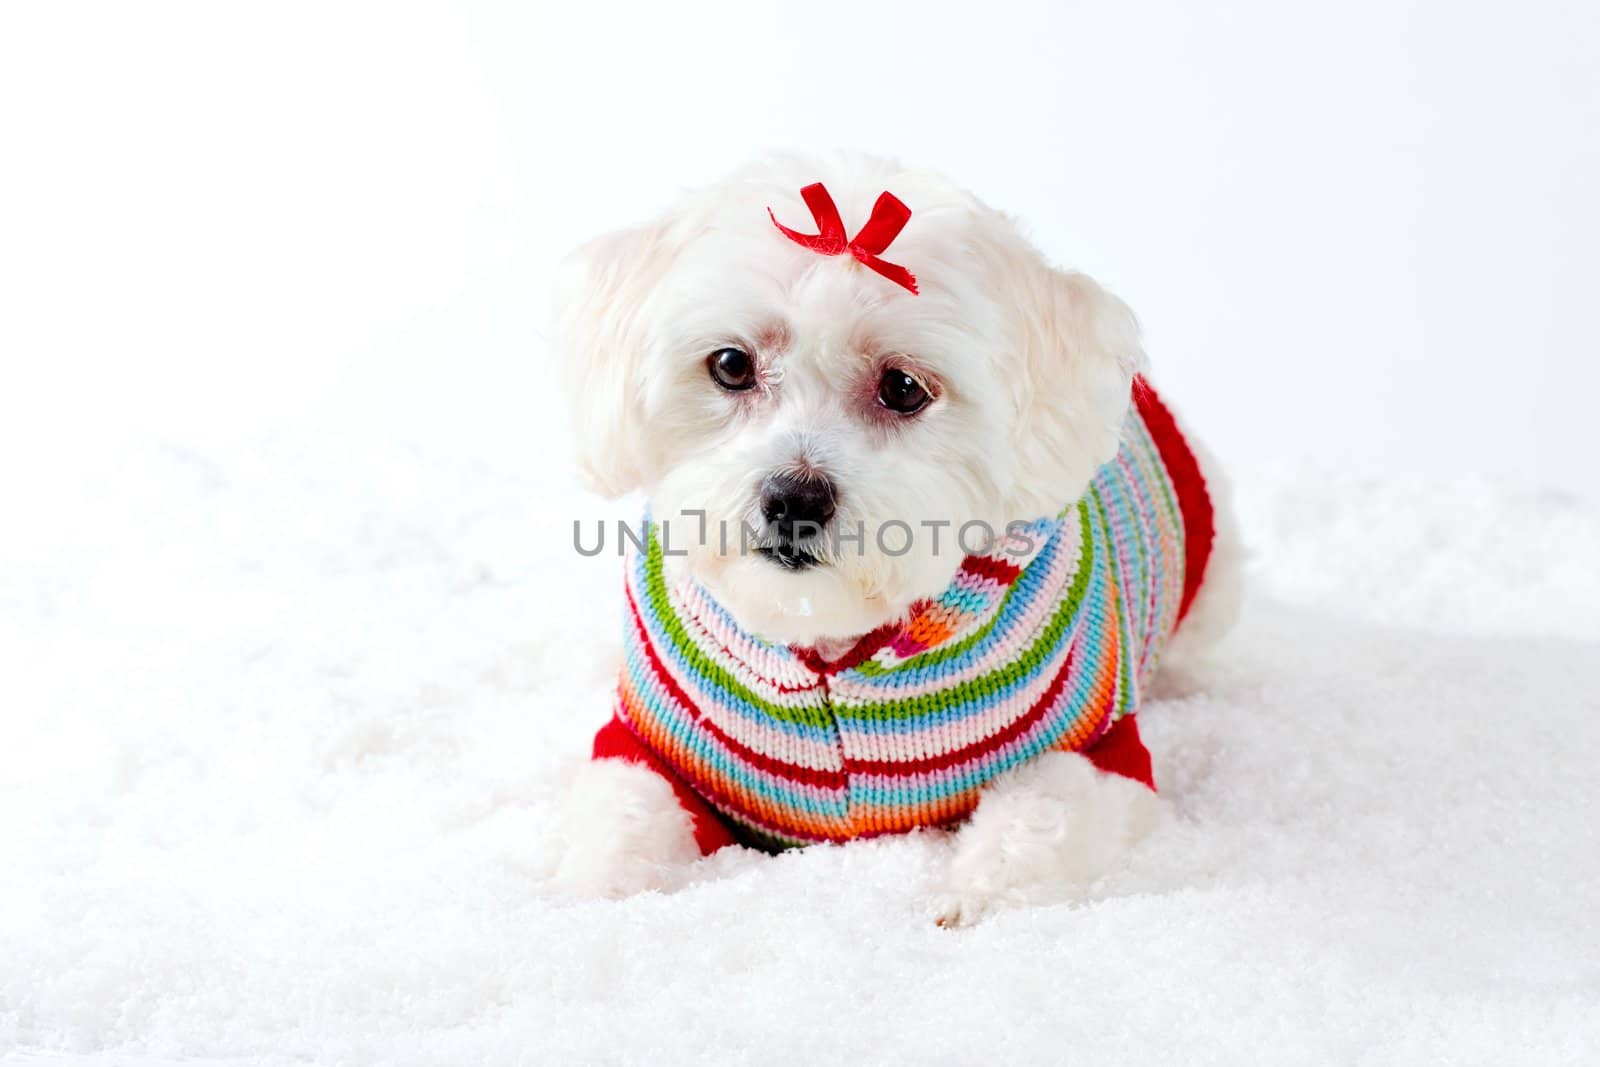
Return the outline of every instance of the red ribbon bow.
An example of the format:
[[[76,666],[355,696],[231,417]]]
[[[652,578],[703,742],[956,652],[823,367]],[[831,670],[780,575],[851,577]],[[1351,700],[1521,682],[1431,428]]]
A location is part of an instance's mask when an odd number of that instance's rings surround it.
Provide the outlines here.
[[[832,256],[847,252],[858,262],[915,294],[919,291],[914,275],[905,267],[887,262],[879,258],[905,226],[912,213],[904,203],[887,191],[880,195],[867,222],[853,239],[846,240],[844,224],[835,203],[821,182],[803,187],[800,193],[820,231],[813,235],[800,233],[779,222],[769,206],[769,214],[775,226],[792,241],[820,254]]]

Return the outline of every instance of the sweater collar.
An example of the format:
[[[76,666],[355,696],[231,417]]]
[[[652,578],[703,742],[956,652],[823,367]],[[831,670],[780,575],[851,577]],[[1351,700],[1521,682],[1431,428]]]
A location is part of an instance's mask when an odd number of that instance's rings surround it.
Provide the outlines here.
[[[1022,580],[1030,564],[1048,546],[1061,539],[1073,543],[1054,546],[1077,553],[1078,525],[1058,517],[1037,520],[1017,530],[1017,536],[998,541],[988,553],[965,555],[951,583],[939,595],[915,602],[904,619],[892,621],[858,638],[846,651],[829,660],[814,648],[790,645],[790,652],[809,669],[821,675],[830,675],[857,668],[870,660],[880,669],[890,670],[925,653],[957,644],[985,626],[994,618],[1010,591]]]

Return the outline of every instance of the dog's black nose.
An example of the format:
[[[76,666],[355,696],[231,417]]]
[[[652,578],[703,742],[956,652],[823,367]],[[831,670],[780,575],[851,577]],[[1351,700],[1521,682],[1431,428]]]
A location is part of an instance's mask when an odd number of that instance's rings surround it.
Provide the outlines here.
[[[777,473],[766,477],[761,489],[761,512],[766,521],[774,526],[781,537],[788,538],[819,535],[835,512],[835,487],[824,477]]]

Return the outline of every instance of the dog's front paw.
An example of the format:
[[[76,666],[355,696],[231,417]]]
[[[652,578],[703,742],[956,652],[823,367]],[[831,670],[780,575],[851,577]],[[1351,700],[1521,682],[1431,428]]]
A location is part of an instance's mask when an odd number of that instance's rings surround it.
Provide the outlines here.
[[[669,783],[647,767],[617,759],[601,759],[583,765],[575,775],[556,826],[554,861],[547,886],[559,896],[619,898],[650,890],[670,890],[677,885],[687,867],[701,856],[690,815],[681,808]]]
[[[1129,848],[1155,829],[1165,814],[1159,798],[1143,784],[1098,770],[1083,755],[1052,751],[1000,777],[985,790],[971,819],[958,833],[946,883],[934,899],[935,921],[941,926],[970,925],[1000,907],[1058,903],[1080,899],[1091,884],[1118,864]]]
[[[942,928],[953,928],[975,924],[990,908],[989,902],[979,894],[965,895],[952,888],[936,894],[933,899],[932,906],[935,924]]]

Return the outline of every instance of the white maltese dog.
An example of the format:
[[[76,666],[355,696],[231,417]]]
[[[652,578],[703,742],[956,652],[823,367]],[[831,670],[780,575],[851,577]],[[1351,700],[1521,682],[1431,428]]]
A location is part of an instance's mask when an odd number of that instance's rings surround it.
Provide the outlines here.
[[[674,885],[687,864],[724,845],[780,848],[934,827],[960,827],[936,911],[940,923],[969,922],[997,905],[1071,900],[1156,824],[1161,811],[1134,715],[1159,659],[1209,644],[1229,626],[1237,599],[1238,553],[1219,478],[1142,376],[1144,358],[1132,313],[1086,275],[1051,268],[1009,219],[940,177],[870,157],[763,163],[685,198],[662,220],[598,239],[571,257],[560,292],[560,333],[583,473],[605,495],[644,491],[648,516],[618,538],[626,544],[625,656],[614,710],[572,795],[555,879],[569,891],[613,896]]]

